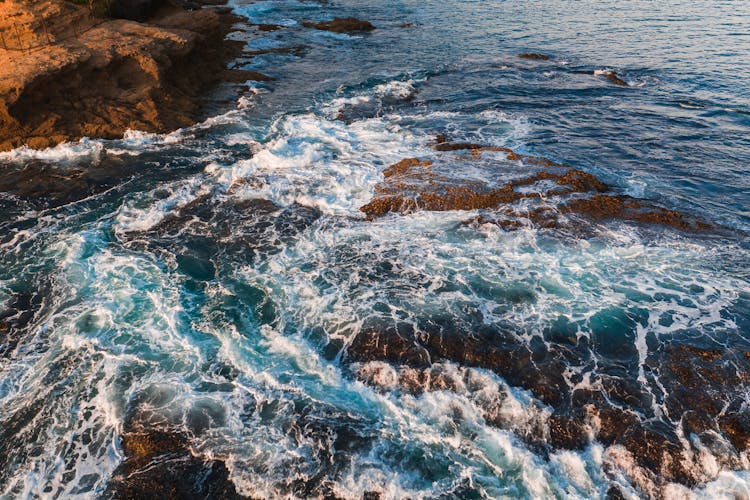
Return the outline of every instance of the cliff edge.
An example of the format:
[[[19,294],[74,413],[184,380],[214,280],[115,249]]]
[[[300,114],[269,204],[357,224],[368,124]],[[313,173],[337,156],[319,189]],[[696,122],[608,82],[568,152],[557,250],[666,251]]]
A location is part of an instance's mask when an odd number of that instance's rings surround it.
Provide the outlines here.
[[[221,79],[227,61],[240,52],[242,43],[224,41],[236,18],[225,9],[187,10],[167,2],[144,22],[97,16],[89,7],[62,0],[0,0],[0,152],[24,145],[34,148],[42,148],[83,137],[119,138],[129,129],[157,132],[165,132],[195,123],[201,116],[200,98],[207,88]]]

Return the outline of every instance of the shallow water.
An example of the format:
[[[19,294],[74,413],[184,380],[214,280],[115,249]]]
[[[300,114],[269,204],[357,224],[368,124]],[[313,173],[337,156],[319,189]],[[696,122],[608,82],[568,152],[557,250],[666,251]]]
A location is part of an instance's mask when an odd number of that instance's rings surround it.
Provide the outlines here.
[[[750,54],[750,5],[741,2],[475,1],[233,2],[234,11],[254,23],[277,23],[286,27],[259,37],[242,35],[253,49],[304,45],[297,54],[269,53],[240,63],[277,79],[257,86],[228,111],[191,128],[164,135],[132,133],[120,141],[85,140],[39,152],[23,149],[0,155],[6,171],[34,175],[46,165],[64,180],[34,192],[12,189],[0,194],[0,473],[0,494],[9,497],[93,497],[103,494],[123,455],[121,437],[127,417],[140,414],[188,433],[193,453],[225,461],[239,493],[258,497],[339,495],[351,499],[376,490],[388,498],[603,497],[614,483],[627,496],[734,498],[750,495],[748,451],[735,450],[725,434],[686,434],[682,411],[692,403],[667,365],[674,350],[686,346],[719,354],[694,358],[709,370],[727,366],[741,384],[701,382],[722,406],[718,421],[729,416],[748,425],[747,354],[750,350],[750,179],[750,84],[742,75]],[[386,167],[408,156],[433,160],[442,175],[496,186],[534,169],[490,154],[474,160],[461,153],[439,153],[429,146],[440,132],[455,140],[510,147],[519,152],[542,156],[597,175],[615,190],[704,220],[721,230],[695,233],[616,220],[595,222],[573,219],[573,230],[544,229],[529,223],[516,230],[470,221],[493,210],[391,214],[369,222],[359,210],[373,195]],[[682,446],[691,480],[666,479],[646,470],[620,445],[593,440],[575,448],[550,445],[549,415],[581,411],[500,362],[476,365],[448,355],[430,360],[449,386],[403,387],[404,360],[369,358],[353,349],[361,339],[395,330],[415,344],[436,330],[489,339],[535,352],[533,376],[565,381],[560,390],[602,392],[610,404]],[[379,29],[364,35],[339,35],[300,27],[301,20],[350,15],[372,21]],[[619,88],[594,72],[613,69],[630,84]],[[549,54],[549,61],[518,59],[525,51]]]

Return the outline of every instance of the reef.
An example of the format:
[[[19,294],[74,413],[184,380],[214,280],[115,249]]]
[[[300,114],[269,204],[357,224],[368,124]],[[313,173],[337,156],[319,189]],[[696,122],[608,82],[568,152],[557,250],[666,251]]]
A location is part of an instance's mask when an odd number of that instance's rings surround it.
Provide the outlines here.
[[[330,21],[312,22],[304,22],[303,26],[316,29],[338,33],[345,33],[363,31],[371,31],[377,28],[371,23],[367,21],[357,19],[352,17],[347,18],[336,18]]]
[[[229,472],[224,462],[205,458],[195,454],[190,449],[188,437],[183,433],[166,427],[162,428],[130,419],[126,422],[121,438],[122,449],[125,454],[125,459],[114,472],[104,497],[116,499],[145,498],[149,497],[170,499],[189,498],[215,498],[238,499],[247,498],[238,494],[233,483],[229,478]]]
[[[646,361],[640,359],[634,345],[637,326],[631,317],[595,318],[590,322],[591,335],[576,335],[576,326],[563,322],[547,327],[538,338],[529,339],[509,325],[484,322],[480,312],[462,321],[438,315],[419,318],[417,322],[365,326],[346,346],[340,346],[356,377],[377,388],[417,394],[440,389],[470,394],[489,425],[511,430],[543,457],[560,449],[583,450],[596,441],[604,446],[605,469],[627,471],[629,481],[646,497],[659,498],[670,481],[691,487],[714,478],[713,468],[706,466],[707,453],[729,470],[747,467],[750,423],[742,398],[750,383],[750,352],[737,352],[721,346],[664,343],[650,348]],[[360,209],[371,219],[393,212],[404,214],[419,210],[478,210],[482,213],[470,223],[492,223],[510,229],[528,226],[582,231],[580,221],[624,220],[644,225],[666,226],[683,231],[702,231],[716,228],[696,218],[643,200],[619,194],[594,175],[542,157],[519,154],[509,148],[451,141],[439,134],[432,146],[439,154],[429,159],[407,158],[387,167],[371,201]],[[537,407],[533,421],[520,429],[503,418],[498,406],[507,395],[485,399],[486,389],[471,386],[472,369],[485,369],[496,373],[511,386],[529,390],[549,411]],[[508,171],[511,178],[493,184],[486,179],[457,179],[459,162],[490,161],[498,171]],[[520,302],[534,302],[534,295],[515,297]],[[623,493],[614,482],[610,488],[613,497]]]
[[[551,228],[571,226],[572,222],[565,219],[565,215],[582,216],[592,221],[600,221],[617,219],[645,224],[661,225],[687,231],[699,231],[713,229],[711,225],[689,215],[657,206],[648,201],[612,193],[612,189],[592,174],[537,156],[519,154],[508,148],[470,143],[452,143],[442,135],[437,137],[433,148],[440,152],[464,151],[470,154],[441,160],[451,172],[459,171],[454,164],[479,158],[483,152],[502,153],[505,157],[494,161],[520,163],[533,172],[495,185],[476,180],[462,180],[435,169],[433,161],[408,158],[394,164],[383,171],[384,180],[376,186],[374,199],[359,209],[371,219],[391,212],[407,213],[419,210],[440,211],[463,210],[491,210],[474,220],[480,223],[494,223],[509,228],[532,224],[538,227]],[[515,205],[523,199],[535,205],[521,208]]]
[[[524,53],[518,55],[519,58],[533,60],[543,60],[545,61],[550,59],[551,58],[547,55],[539,53]]]
[[[626,324],[616,333],[594,328],[591,338],[571,336],[569,326],[549,327],[544,332],[544,341],[527,343],[513,332],[478,321],[470,325],[459,325],[449,318],[421,318],[419,325],[401,324],[363,329],[346,348],[346,360],[357,378],[382,390],[396,390],[414,394],[444,390],[468,394],[481,411],[488,424],[512,431],[542,456],[560,449],[583,449],[595,441],[605,445],[605,465],[628,471],[629,479],[646,497],[659,498],[663,487],[670,481],[692,486],[712,478],[712,468],[705,466],[706,449],[714,451],[724,468],[745,468],[750,437],[750,420],[743,408],[743,395],[750,381],[750,352],[737,353],[725,348],[711,348],[667,343],[648,356],[645,371],[663,385],[666,398],[655,402],[669,411],[665,416],[653,415],[654,394],[638,380],[638,370],[632,365],[637,354],[628,340],[633,334]],[[480,384],[476,367],[496,372],[510,385],[528,390],[544,404],[536,407],[521,428],[504,417],[500,408],[508,390],[501,388],[488,393],[486,376]],[[565,374],[585,367],[595,359],[599,365],[588,387],[580,387]],[[625,340],[608,345],[604,338],[613,339],[619,336]]]
[[[88,7],[58,0],[36,4],[12,0],[0,4],[0,32],[4,33],[4,46],[0,46],[0,150],[7,150],[24,145],[41,148],[83,137],[119,138],[129,129],[157,132],[165,132],[193,124],[203,116],[202,101],[206,89],[231,75],[224,71],[226,63],[240,53],[243,44],[224,40],[236,18],[226,10],[215,8],[189,11],[166,2],[116,2],[124,12],[114,11],[119,17],[138,19],[145,22],[92,15]],[[229,80],[238,81],[241,76],[233,75]]]
[[[619,86],[624,86],[626,87],[630,85],[624,80],[616,73],[613,71],[607,71],[600,73],[594,73],[599,74],[612,83]]]

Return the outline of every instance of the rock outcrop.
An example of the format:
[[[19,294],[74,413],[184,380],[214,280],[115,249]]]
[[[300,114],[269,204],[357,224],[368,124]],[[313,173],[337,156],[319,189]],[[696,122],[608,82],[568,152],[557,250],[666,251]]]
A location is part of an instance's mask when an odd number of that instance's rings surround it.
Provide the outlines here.
[[[570,335],[569,325],[559,330],[553,326],[542,333],[550,343],[539,342],[525,343],[514,332],[481,323],[462,327],[447,318],[424,317],[416,325],[401,323],[391,326],[364,328],[346,348],[346,360],[357,378],[382,390],[397,390],[409,393],[449,390],[466,395],[476,403],[488,424],[512,430],[533,449],[543,455],[561,449],[583,450],[594,440],[608,447],[603,456],[606,464],[627,471],[629,478],[645,497],[658,498],[667,482],[675,482],[690,486],[712,479],[715,473],[706,457],[712,451],[722,468],[745,469],[750,441],[750,419],[743,405],[743,398],[750,382],[750,352],[737,353],[725,348],[666,344],[648,355],[647,369],[662,385],[665,397],[662,403],[668,411],[668,419],[653,415],[653,393],[637,379],[637,370],[626,369],[637,355],[623,342],[616,346],[600,344],[597,338],[605,332],[595,330],[590,337]],[[486,387],[472,389],[473,368],[488,369],[503,377],[509,385],[526,389],[551,410],[539,412],[531,429],[517,429],[501,418],[502,391],[491,399],[485,399]],[[599,361],[590,385],[583,387],[568,379],[567,374],[587,366],[596,357]],[[623,324],[622,337],[633,335]]]
[[[507,228],[519,227],[530,223],[538,227],[555,228],[570,225],[560,216],[571,215],[580,216],[594,222],[617,219],[644,224],[661,225],[685,231],[699,231],[713,229],[710,225],[686,214],[660,207],[647,201],[611,193],[609,187],[592,174],[541,157],[519,154],[508,148],[470,143],[453,143],[440,134],[432,147],[439,152],[464,152],[469,154],[448,157],[449,164],[476,159],[483,153],[502,153],[505,158],[497,162],[520,162],[530,169],[530,173],[496,185],[469,179],[463,180],[445,174],[435,167],[432,161],[409,157],[383,170],[384,181],[376,186],[374,199],[359,209],[371,219],[392,212],[407,213],[419,210],[440,211],[463,210],[504,209],[502,213],[491,212],[476,219],[480,223],[492,222]],[[522,200],[537,203],[532,207],[527,206],[521,213],[515,205]]]
[[[593,74],[603,77],[615,85],[626,87],[630,85],[624,80],[616,73],[613,71],[603,71],[601,72],[596,72]]]
[[[330,21],[312,22],[305,22],[303,25],[310,28],[338,33],[345,33],[363,31],[371,31],[377,29],[374,25],[367,21],[361,20],[351,17],[347,18],[336,18]]]
[[[121,438],[125,459],[114,472],[104,497],[128,499],[135,498],[213,498],[238,499],[246,498],[238,494],[233,483],[229,478],[229,471],[223,461],[206,459],[191,452],[187,435],[175,430],[127,420]]]
[[[519,58],[533,60],[543,60],[545,61],[549,60],[549,56],[544,54],[538,53],[524,53],[518,55]]]
[[[0,32],[19,31],[13,41],[5,34],[6,51],[0,45],[0,152],[24,145],[40,148],[83,137],[118,138],[128,129],[156,132],[164,132],[195,123],[201,116],[200,95],[224,75],[225,62],[242,49],[238,44],[224,41],[235,17],[218,9],[191,11],[169,5],[162,6],[145,24],[129,20],[92,17],[87,7],[58,0],[48,0],[36,4],[15,0],[0,3]],[[118,2],[126,18],[150,14],[158,3],[152,1],[136,5]]]

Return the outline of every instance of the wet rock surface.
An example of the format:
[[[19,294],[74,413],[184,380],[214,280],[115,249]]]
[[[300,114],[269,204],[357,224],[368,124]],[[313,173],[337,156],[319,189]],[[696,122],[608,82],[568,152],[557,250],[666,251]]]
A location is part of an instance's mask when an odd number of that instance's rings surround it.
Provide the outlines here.
[[[714,229],[711,225],[691,216],[657,206],[648,201],[611,193],[611,189],[592,174],[541,157],[518,154],[509,148],[470,143],[455,143],[440,135],[432,147],[439,152],[455,152],[468,154],[433,160],[407,158],[383,170],[384,181],[376,186],[374,199],[359,209],[370,218],[380,217],[390,212],[409,213],[418,210],[442,211],[459,210],[489,210],[474,221],[480,223],[494,223],[510,229],[530,224],[544,228],[557,228],[575,225],[561,216],[568,214],[583,217],[591,221],[621,220],[654,225],[661,225],[687,231],[700,231]],[[524,176],[515,174],[513,179],[493,185],[483,180],[459,180],[451,173],[461,169],[452,164],[468,163],[481,157],[483,153],[503,153],[505,157],[495,160],[499,164],[518,163],[532,173]],[[520,211],[516,206],[522,199],[534,203]],[[450,173],[435,167],[438,160],[445,165],[450,165]],[[546,204],[539,203],[540,198],[546,200]],[[501,213],[493,210],[501,208],[505,210]]]
[[[240,53],[243,44],[223,41],[236,19],[233,15],[214,9],[186,11],[181,8],[153,1],[119,2],[113,4],[115,12],[128,19],[95,19],[88,17],[88,8],[60,0],[33,6],[12,1],[1,9],[21,6],[36,27],[19,39],[22,45],[37,47],[32,51],[0,51],[0,151],[25,145],[38,149],[83,137],[120,138],[127,129],[164,132],[192,124],[202,116],[202,101],[205,90],[220,81],[226,62]],[[143,24],[129,19],[149,20]]]
[[[547,55],[539,53],[523,53],[518,55],[518,57],[522,59],[535,60],[539,60],[546,61],[550,59],[551,58]]]
[[[218,205],[212,196],[206,195],[192,201],[147,230],[129,232],[121,235],[126,245],[136,248],[144,246],[163,255],[176,269],[199,281],[212,280],[221,269],[233,265],[237,260],[250,263],[261,257],[266,257],[279,252],[302,231],[320,217],[320,211],[302,206],[280,207],[268,200],[259,199],[241,200],[229,199]]]
[[[320,30],[338,33],[363,32],[375,30],[376,28],[373,24],[368,21],[361,20],[351,17],[346,18],[336,18],[330,21],[310,22],[304,22],[303,26]]]
[[[417,394],[428,391],[443,390],[472,394],[485,386],[471,383],[472,367],[488,369],[498,374],[511,385],[525,389],[551,408],[551,414],[540,411],[532,427],[515,428],[498,416],[505,396],[502,389],[490,400],[472,396],[490,425],[512,430],[531,447],[544,455],[558,449],[583,449],[595,440],[606,446],[606,455],[612,467],[622,467],[645,496],[657,497],[668,481],[692,486],[712,478],[712,469],[704,467],[703,457],[707,448],[717,451],[725,467],[736,469],[746,467],[750,414],[744,403],[744,395],[750,384],[750,362],[745,355],[723,348],[702,348],[666,343],[647,358],[648,383],[639,382],[635,354],[603,345],[584,337],[572,342],[526,342],[512,332],[484,324],[460,325],[448,319],[424,318],[417,327],[410,325],[364,329],[346,348],[346,361],[352,364],[356,378],[383,390],[397,390]],[[581,375],[570,380],[566,374],[582,369],[591,377],[587,389],[576,388]],[[626,338],[633,333],[623,324],[620,332],[607,332]],[[445,362],[457,363],[459,368],[446,369]],[[591,371],[590,362],[599,360],[597,369]],[[556,333],[551,331],[544,335],[554,339]],[[662,409],[664,414],[654,412],[655,405]]]
[[[229,472],[225,464],[219,460],[211,460],[195,455],[191,452],[187,436],[176,430],[154,428],[147,423],[128,421],[125,425],[121,438],[125,459],[114,472],[104,497],[116,499],[145,498],[163,498],[176,499],[199,498],[221,498],[236,499],[247,498],[238,494],[234,485],[229,478]]]
[[[38,290],[29,289],[17,291],[5,304],[0,304],[0,358],[7,358],[11,357],[22,338],[29,333],[28,328],[40,314],[48,300],[49,288],[46,284]]]
[[[32,161],[26,162],[21,165],[5,165],[0,176],[0,191],[10,193],[23,200],[27,200],[37,206],[42,207],[57,206],[84,198],[113,186],[130,172],[118,168],[118,162],[114,159],[111,163],[87,166],[67,166],[41,161]]]
[[[606,72],[596,73],[594,74],[599,74],[610,82],[616,85],[626,87],[630,85],[624,80],[616,73],[613,71],[604,71]]]
[[[258,30],[266,32],[270,32],[279,30],[283,28],[283,26],[275,24],[256,24],[255,26]]]
[[[233,69],[225,71],[223,80],[228,82],[239,83],[243,83],[247,81],[256,81],[265,82],[274,81],[274,78],[257,71]]]

